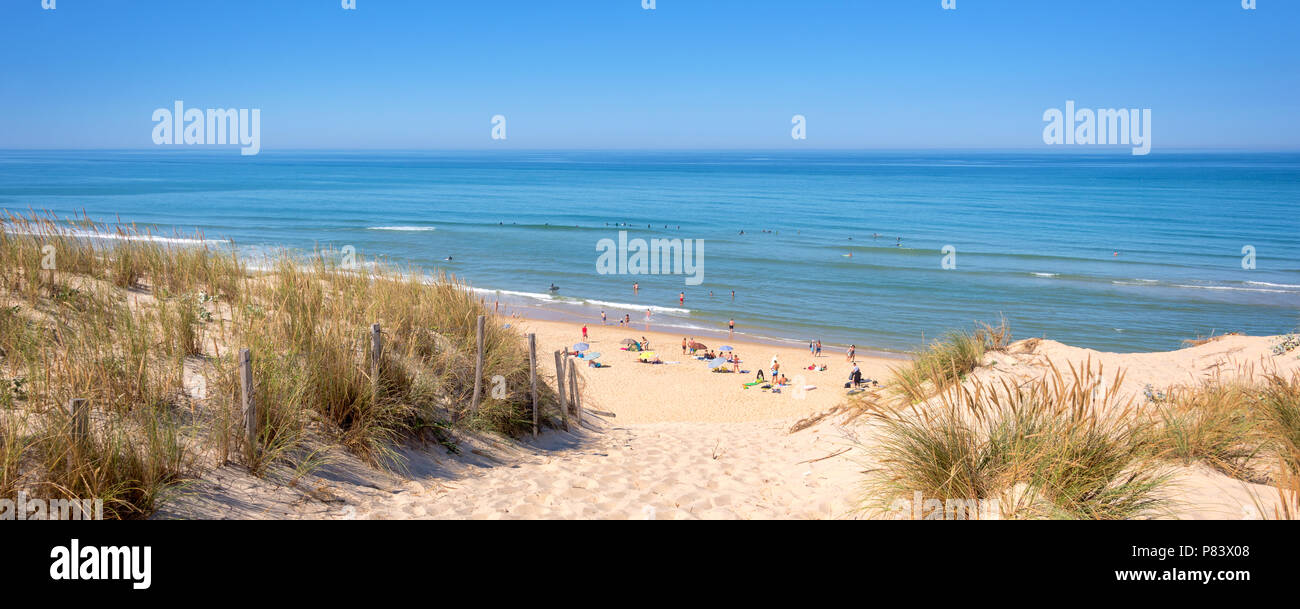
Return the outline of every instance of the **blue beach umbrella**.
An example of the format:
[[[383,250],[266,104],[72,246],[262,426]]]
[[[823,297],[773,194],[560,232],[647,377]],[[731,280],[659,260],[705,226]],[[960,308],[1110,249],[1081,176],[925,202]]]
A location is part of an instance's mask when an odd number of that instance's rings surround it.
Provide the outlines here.
[[[733,351],[733,347],[725,345],[720,347],[719,347],[718,351],[722,352],[726,352]]]
[[[588,343],[580,342],[573,345],[573,350],[580,352],[585,351],[590,348]]]
[[[715,358],[709,361],[708,366],[711,369],[720,367],[725,365],[730,362],[728,362],[723,358]]]

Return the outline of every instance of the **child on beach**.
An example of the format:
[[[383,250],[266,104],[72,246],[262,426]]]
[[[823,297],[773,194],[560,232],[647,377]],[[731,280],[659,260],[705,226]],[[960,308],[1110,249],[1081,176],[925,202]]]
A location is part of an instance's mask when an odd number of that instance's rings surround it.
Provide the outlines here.
[[[588,328],[586,324],[585,323],[582,327],[582,338],[584,342],[588,339]]]

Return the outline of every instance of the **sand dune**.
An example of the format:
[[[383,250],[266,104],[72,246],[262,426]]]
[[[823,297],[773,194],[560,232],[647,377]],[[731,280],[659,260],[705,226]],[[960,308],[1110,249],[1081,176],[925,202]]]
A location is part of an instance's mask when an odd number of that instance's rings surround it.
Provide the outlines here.
[[[828,372],[807,374],[819,387],[800,398],[740,387],[748,375],[710,373],[703,362],[680,356],[680,336],[590,326],[590,341],[612,368],[580,368],[586,407],[606,413],[589,417],[581,429],[548,431],[536,439],[515,440],[473,436],[460,438],[460,454],[454,456],[441,447],[409,447],[410,477],[387,476],[366,468],[346,454],[334,454],[329,466],[303,479],[285,483],[284,476],[260,480],[230,475],[196,494],[173,505],[158,517],[329,518],[392,519],[426,518],[481,519],[821,519],[866,517],[855,509],[868,464],[860,447],[873,444],[870,419],[861,418],[847,424],[831,417],[795,434],[789,431],[794,421],[840,403],[848,367],[842,355],[831,354],[816,361],[828,364]],[[1042,374],[1050,361],[1062,368],[1092,360],[1110,375],[1125,369],[1124,391],[1139,396],[1148,384],[1161,389],[1209,377],[1300,370],[1295,354],[1273,357],[1268,337],[1231,336],[1171,353],[1133,354],[1104,353],[1041,340],[1020,341],[1005,353],[990,354],[977,375],[1009,375],[1023,379]],[[1255,518],[1277,499],[1275,489],[1236,480],[1203,466],[1170,467],[1176,501],[1164,517],[1230,519]],[[582,337],[577,324],[513,320],[538,335],[546,368],[554,367],[549,353]],[[649,338],[665,359],[683,362],[676,365],[637,365],[634,355],[613,348],[624,334]],[[746,361],[767,363],[773,354],[792,365],[812,361],[806,350],[733,342]],[[868,376],[884,377],[895,360],[859,359]]]

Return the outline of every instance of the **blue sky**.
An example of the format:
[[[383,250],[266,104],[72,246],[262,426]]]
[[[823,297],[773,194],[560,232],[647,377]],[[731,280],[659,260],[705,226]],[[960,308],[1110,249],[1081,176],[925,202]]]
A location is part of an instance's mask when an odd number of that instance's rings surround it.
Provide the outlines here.
[[[188,107],[261,108],[263,150],[305,148],[483,149],[488,148],[1042,148],[1042,112],[1074,99],[1080,108],[1152,108],[1155,148],[1298,149],[1300,144],[1300,1],[1259,0],[1256,11],[1242,10],[1240,0],[957,0],[957,10],[943,10],[939,0],[657,0],[655,10],[643,10],[640,0],[357,0],[357,10],[343,10],[338,0],[56,0],[56,10],[42,10],[41,0],[0,0],[0,148],[150,148],[153,110],[183,99]],[[792,141],[789,122],[795,113],[808,117],[808,140]],[[496,113],[508,117],[508,141],[492,141],[490,119]]]

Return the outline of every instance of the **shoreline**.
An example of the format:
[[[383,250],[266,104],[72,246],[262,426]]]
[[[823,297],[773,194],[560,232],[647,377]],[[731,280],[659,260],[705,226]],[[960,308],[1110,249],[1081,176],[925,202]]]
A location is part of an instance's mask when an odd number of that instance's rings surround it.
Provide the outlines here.
[[[610,321],[604,326],[618,328],[618,319],[623,314],[632,315],[631,331],[649,331],[747,343],[753,345],[780,348],[805,348],[809,340],[758,335],[738,329],[733,333],[729,332],[724,324],[716,328],[688,323],[673,324],[678,319],[667,314],[660,316],[653,315],[647,324],[642,315],[622,306],[611,306],[603,309],[607,312],[623,312],[619,315],[609,315]],[[591,306],[591,301],[555,301],[553,305],[569,305],[577,310],[568,310],[544,304],[522,304],[512,298],[499,298],[500,310],[496,313],[507,318],[513,313],[524,319],[579,324],[600,325],[601,306]],[[879,358],[896,360],[900,363],[908,361],[912,357],[910,353],[860,345],[855,345],[858,358]],[[497,290],[467,286],[471,291],[481,297],[484,304],[489,310],[495,310],[495,302],[487,296],[500,294],[510,296],[518,293],[505,290]],[[823,341],[823,354],[845,353],[849,345]],[[775,333],[784,333],[780,328],[771,330]],[[524,296],[531,299],[536,297]]]
[[[772,345],[739,336],[719,341],[702,333],[684,335],[674,329],[639,326],[600,325],[598,319],[595,324],[587,323],[589,351],[600,353],[601,368],[590,367],[584,360],[570,359],[577,367],[583,387],[584,408],[612,417],[614,424],[788,422],[831,409],[843,402],[852,365],[842,351],[826,351],[816,358],[805,347]],[[582,320],[567,321],[524,316],[516,309],[513,314],[497,314],[492,321],[537,334],[539,367],[548,374],[554,374],[553,351],[571,347],[582,339]],[[681,351],[682,338],[700,340],[715,350],[724,344],[732,347],[741,360],[740,369],[748,373],[715,373],[705,363]],[[873,379],[883,384],[905,360],[858,352],[854,359],[865,379]],[[777,357],[781,371],[792,383],[778,392],[762,389],[762,385],[745,386],[755,380],[757,370],[762,369],[766,378],[772,357]],[[664,364],[638,363],[638,353],[621,350],[624,338],[646,339]],[[807,369],[810,365],[827,369]]]

